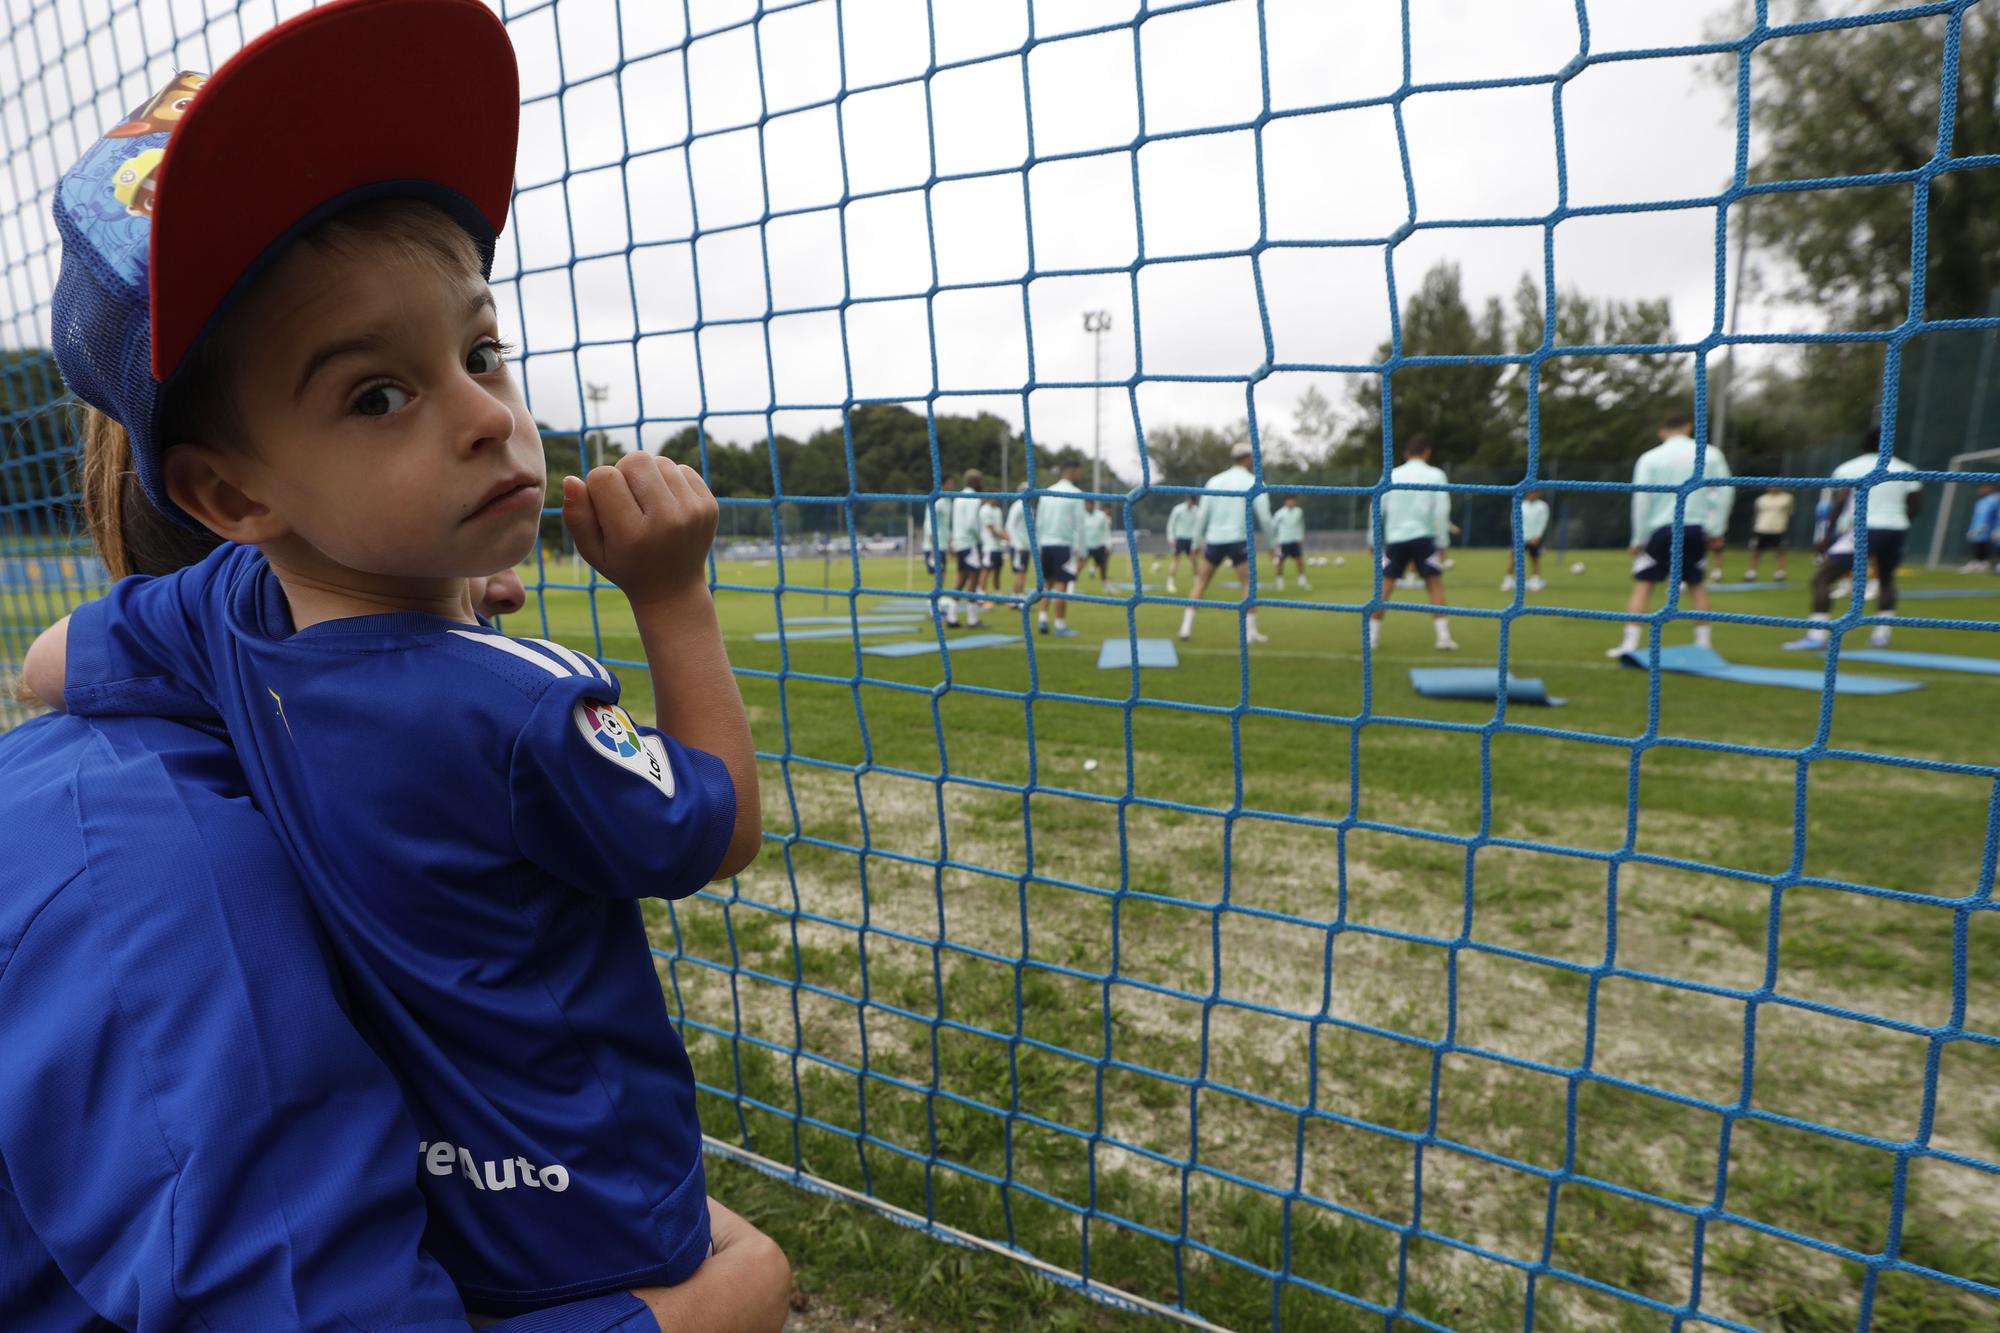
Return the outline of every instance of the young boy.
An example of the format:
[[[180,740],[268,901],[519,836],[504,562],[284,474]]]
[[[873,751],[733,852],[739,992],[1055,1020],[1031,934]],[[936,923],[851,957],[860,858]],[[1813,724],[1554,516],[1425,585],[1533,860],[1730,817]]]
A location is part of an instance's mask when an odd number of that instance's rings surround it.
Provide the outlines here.
[[[1542,591],[1546,585],[1541,575],[1541,563],[1544,536],[1550,518],[1550,507],[1538,491],[1529,491],[1522,501],[1520,519],[1522,548],[1529,561],[1530,574],[1526,584],[1527,591]],[[1503,592],[1513,591],[1516,580],[1516,568],[1514,555],[1510,544],[1507,569],[1500,586]]]
[[[718,507],[697,473],[642,452],[563,483],[564,516],[582,555],[624,591],[648,661],[661,727],[640,727],[618,706],[619,682],[598,663],[558,645],[497,634],[470,614],[466,578],[509,568],[534,548],[546,484],[541,440],[507,364],[485,275],[513,179],[518,84],[506,30],[477,0],[336,0],[253,40],[162,130],[114,128],[58,184],[63,243],[53,342],[66,383],[98,413],[87,433],[129,432],[134,471],[152,502],[232,543],[176,575],[128,579],[37,641],[24,674],[77,713],[146,713],[223,720],[258,805],[302,875],[347,979],[356,1018],[400,1076],[421,1137],[413,1165],[432,1219],[427,1242],[475,1311],[502,1314],[694,1273],[711,1247],[692,1070],[667,1014],[636,899],[683,896],[749,862],[761,837],[753,749],[704,575]],[[118,180],[135,154],[155,152],[163,182],[146,211],[119,210]],[[271,125],[285,126],[287,152],[266,152]],[[368,96],[351,96],[364,59]]]
[[[1298,588],[1303,591],[1311,590],[1304,572],[1303,539],[1305,532],[1305,516],[1296,495],[1287,495],[1274,517],[1275,540],[1274,567],[1277,590],[1285,589],[1284,568],[1286,559],[1292,560]]]

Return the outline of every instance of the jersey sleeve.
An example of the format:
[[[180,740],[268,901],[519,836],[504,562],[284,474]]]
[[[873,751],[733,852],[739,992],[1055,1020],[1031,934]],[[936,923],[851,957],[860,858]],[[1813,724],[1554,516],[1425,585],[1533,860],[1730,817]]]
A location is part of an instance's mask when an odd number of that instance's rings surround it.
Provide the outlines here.
[[[80,715],[135,714],[218,721],[216,654],[226,648],[228,633],[219,608],[220,572],[229,566],[228,557],[248,548],[224,548],[206,560],[161,577],[132,576],[117,581],[104,597],[78,607],[70,619],[64,693],[65,710]]]
[[[527,859],[577,889],[607,896],[680,898],[695,892],[713,878],[736,828],[736,793],[726,766],[715,756],[685,746],[654,728],[638,726],[620,706],[605,697],[610,687],[585,676],[556,681],[540,698],[516,738],[510,764],[512,821],[518,847]]]

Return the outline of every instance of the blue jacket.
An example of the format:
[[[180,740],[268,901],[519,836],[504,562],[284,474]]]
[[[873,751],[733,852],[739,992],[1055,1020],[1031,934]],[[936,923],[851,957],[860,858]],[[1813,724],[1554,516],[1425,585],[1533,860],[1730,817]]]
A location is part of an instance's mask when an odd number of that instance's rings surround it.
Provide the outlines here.
[[[7,847],[0,883],[0,1328],[16,1333],[93,1329],[465,1331],[464,1307],[446,1274],[420,1247],[427,1219],[418,1185],[417,1134],[388,1072],[344,1016],[325,949],[286,855],[247,797],[234,752],[215,734],[155,719],[46,717],[0,736],[0,821]],[[520,1317],[502,1326],[514,1333],[653,1333],[657,1325],[639,1302],[622,1293]]]

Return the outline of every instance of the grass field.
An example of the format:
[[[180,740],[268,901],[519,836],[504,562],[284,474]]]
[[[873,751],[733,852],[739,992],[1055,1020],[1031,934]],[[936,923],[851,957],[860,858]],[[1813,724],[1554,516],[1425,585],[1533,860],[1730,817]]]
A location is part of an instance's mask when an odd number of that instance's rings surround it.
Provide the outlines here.
[[[1512,622],[1510,669],[1543,678],[1568,707],[1539,709],[1427,701],[1408,687],[1410,665],[1494,663],[1499,622],[1457,615],[1455,657],[1433,653],[1421,610],[1391,616],[1364,695],[1360,616],[1270,598],[1246,660],[1231,608],[1207,610],[1171,672],[1098,671],[1099,642],[1127,631],[1125,606],[1073,606],[1078,637],[930,658],[857,657],[851,639],[757,642],[778,620],[843,612],[816,559],[794,566],[782,597],[771,565],[724,564],[719,605],[764,763],[765,852],[735,884],[650,911],[654,940],[702,1082],[704,1127],[719,1139],[1230,1328],[1380,1329],[1384,1307],[1457,1330],[1538,1329],[1669,1329],[1671,1308],[1787,1333],[1856,1328],[1942,1332],[2000,1327],[2000,1305],[1931,1276],[1890,1272],[1871,1285],[1855,1256],[1883,1253],[1901,1190],[1900,1258],[1935,1273],[2000,1286],[2000,1045],[1929,1039],[1933,1027],[2000,1033],[2000,913],[1992,909],[1997,677],[1855,667],[1923,681],[1912,695],[1850,697],[1661,676],[1607,662],[1615,623],[1531,615]],[[956,1247],[718,1158],[714,1188],[784,1242],[800,1275],[801,1328],[1120,1328],[1137,1323],[1004,1258]],[[2000,621],[1999,581],[1917,572],[1906,586],[1967,595],[1908,601],[1896,648],[2000,658],[2000,633],[1923,627],[1924,617]],[[549,588],[505,626],[632,662],[639,650],[620,596]],[[1609,612],[1627,591],[1622,553],[1596,552],[1529,604]],[[1784,627],[1720,624],[1716,646],[1735,662],[1801,667]],[[1457,603],[1499,609],[1499,553],[1469,551],[1449,579]],[[1718,596],[1726,614],[1800,616],[1805,588]],[[1368,596],[1367,564],[1315,569],[1313,599],[1352,603]],[[864,563],[862,609],[907,590],[900,559]],[[12,595],[13,619],[42,620],[72,595],[42,588]],[[1171,637],[1180,608],[1146,603],[1134,612],[1140,635]],[[623,667],[627,706],[650,717],[646,672]],[[1822,738],[1828,758],[1720,752],[1715,743],[1797,752]],[[1866,755],[1965,767],[1967,772],[1866,762]],[[1892,1151],[1918,1139],[1963,1161]]]
[[[1098,671],[1098,643],[1126,631],[1124,606],[1074,607],[1078,636],[952,656],[859,658],[850,639],[758,643],[777,618],[841,613],[846,596],[801,588],[719,595],[747,701],[764,764],[765,853],[734,887],[656,911],[654,938],[702,1080],[706,1129],[767,1156],[1229,1327],[1380,1328],[1385,1306],[1455,1329],[1520,1329],[1534,1265],[1757,1329],[1852,1329],[1869,1285],[1875,1329],[1969,1330],[2000,1325],[2000,1305],[1925,1275],[1890,1272],[1871,1285],[1854,1256],[1883,1252],[1899,1187],[1902,1259],[1959,1278],[2000,1285],[2000,1047],[1943,1041],[1933,1106],[1925,1098],[1930,1026],[2000,1032],[2000,914],[1991,910],[1997,678],[1855,667],[1924,681],[1913,695],[1838,698],[1673,676],[1652,680],[1604,659],[1615,624],[1529,615],[1512,623],[1510,666],[1570,700],[1562,710],[1511,708],[1501,731],[1491,704],[1428,702],[1409,689],[1407,666],[1495,662],[1499,622],[1456,617],[1457,656],[1434,654],[1421,612],[1391,616],[1365,698],[1359,615],[1269,603],[1246,663],[1231,610],[1206,611],[1173,672]],[[1117,1326],[1125,1320],[1020,1270],[721,1164],[717,1179],[795,1255],[812,1327]],[[508,625],[630,661],[638,649],[616,592],[551,591]],[[1532,1282],[1536,1328],[1666,1329],[1670,1313],[1545,1275]],[[2000,657],[2000,635],[1921,627],[1920,618],[2000,619],[2000,598],[1909,601],[1897,648]],[[1615,610],[1627,590],[1622,554],[1599,552],[1579,577],[1555,568],[1534,606]],[[1732,661],[1799,667],[1783,627],[1721,624],[1716,645]],[[1498,609],[1499,553],[1464,552],[1449,584],[1460,604]],[[1834,756],[1812,761],[1632,741],[1647,736],[1798,751],[1822,730]],[[1802,616],[1805,588],[1717,597],[1729,614]],[[1366,561],[1314,570],[1315,600],[1364,600]],[[2000,592],[2000,582],[1916,573],[1908,588]],[[864,563],[866,589],[904,591],[904,562]],[[1140,605],[1137,632],[1170,637],[1178,607]],[[1840,889],[1828,881],[1951,900],[1982,894],[1982,910]],[[1886,1150],[1920,1135],[1978,1166]],[[769,588],[774,566],[724,565],[723,582]],[[1872,754],[1984,768],[1966,774],[1865,762]],[[625,668],[626,702],[645,717],[646,675]],[[1968,962],[1961,996],[1951,960],[1962,917]],[[791,565],[790,583],[820,583],[815,560]]]

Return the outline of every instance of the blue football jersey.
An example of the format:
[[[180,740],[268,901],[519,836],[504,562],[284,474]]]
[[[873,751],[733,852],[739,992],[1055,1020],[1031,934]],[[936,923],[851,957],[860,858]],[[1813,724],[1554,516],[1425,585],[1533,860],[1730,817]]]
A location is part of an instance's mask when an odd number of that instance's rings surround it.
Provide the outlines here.
[[[65,700],[73,713],[220,716],[236,745],[246,778],[326,923],[362,1027],[401,1079],[421,1135],[418,1167],[433,1221],[426,1241],[474,1308],[504,1313],[631,1285],[680,1282],[704,1260],[710,1243],[692,1067],[670,1022],[636,899],[689,895],[713,877],[735,829],[735,789],[722,761],[633,722],[618,706],[618,680],[594,660],[556,645],[413,612],[328,621],[294,633],[282,587],[256,549],[225,546],[199,564],[158,579],[129,578],[73,614]]]
[[[12,1333],[79,1333],[83,1330],[286,1329],[326,1333],[467,1333],[463,1307],[446,1274],[420,1247],[426,1218],[409,1157],[419,1139],[391,1076],[343,1015],[320,934],[285,856],[251,801],[225,738],[152,718],[48,718],[33,720],[0,737],[0,827],[10,832],[0,891],[0,1271],[0,1328]],[[515,1333],[637,1333],[658,1328],[644,1306],[623,1293],[521,1316],[495,1328]]]

